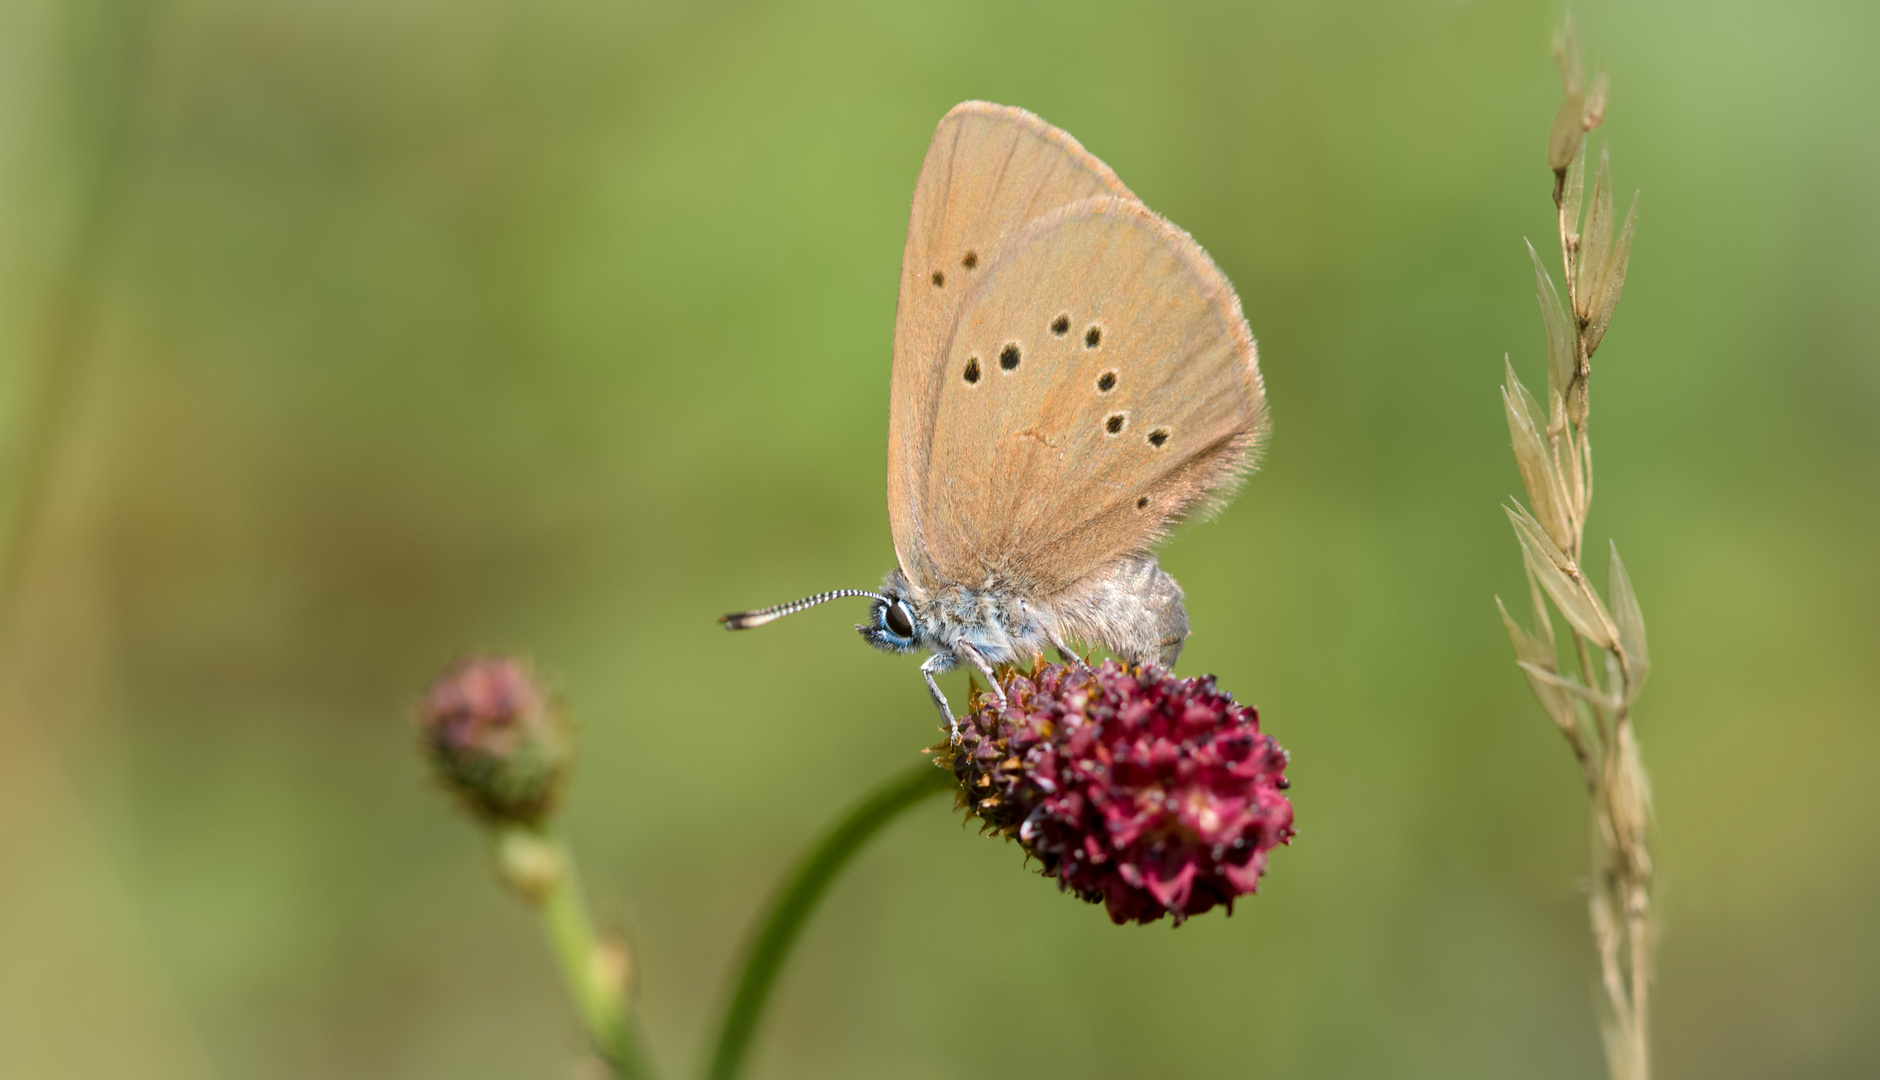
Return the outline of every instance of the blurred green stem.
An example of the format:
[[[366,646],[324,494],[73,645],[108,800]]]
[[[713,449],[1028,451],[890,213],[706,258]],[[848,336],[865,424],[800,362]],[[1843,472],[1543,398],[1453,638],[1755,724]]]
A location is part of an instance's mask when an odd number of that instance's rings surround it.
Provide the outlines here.
[[[828,829],[795,866],[763,916],[756,934],[748,943],[735,988],[726,1006],[706,1075],[711,1080],[733,1080],[739,1074],[755,1030],[783,964],[813,910],[849,860],[875,834],[902,812],[928,796],[955,788],[954,774],[924,760],[876,789]]]
[[[131,189],[139,92],[144,91],[157,0],[99,0],[67,6],[62,13],[72,22],[64,46],[73,66],[65,115],[60,118],[72,143],[77,212],[71,244],[49,290],[43,320],[20,377],[21,402],[14,420],[4,523],[0,530],[0,645],[10,644],[29,542],[48,502],[55,461],[93,360],[92,332],[99,284],[122,228]]]
[[[557,964],[597,1052],[603,1057],[615,1077],[625,1080],[652,1080],[654,1074],[644,1054],[643,1041],[634,1020],[628,1015],[626,998],[627,964],[626,954],[602,943],[596,933],[584,900],[572,853],[561,836],[513,825],[496,834],[498,869],[505,881],[538,908]]]

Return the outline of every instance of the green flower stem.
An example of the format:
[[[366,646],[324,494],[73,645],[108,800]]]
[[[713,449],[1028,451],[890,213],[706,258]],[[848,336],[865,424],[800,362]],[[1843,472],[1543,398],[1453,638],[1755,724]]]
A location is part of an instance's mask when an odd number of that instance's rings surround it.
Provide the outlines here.
[[[496,834],[497,858],[500,875],[537,908],[560,971],[597,1052],[619,1080],[652,1080],[654,1074],[645,1056],[637,1024],[627,1011],[624,957],[614,961],[602,947],[585,904],[572,853],[561,836],[513,826]]]
[[[711,1080],[736,1080],[758,1023],[783,964],[813,910],[849,860],[875,834],[902,812],[927,796],[954,789],[956,782],[952,773],[924,760],[883,784],[829,828],[795,866],[772,901],[747,949],[735,988],[726,1006],[706,1075]]]
[[[52,495],[51,482],[92,369],[97,366],[95,337],[101,284],[122,241],[137,178],[142,111],[155,39],[160,31],[158,4],[144,0],[77,5],[79,18],[64,45],[75,66],[67,85],[70,102],[60,125],[76,142],[80,158],[72,163],[77,212],[69,250],[52,277],[41,325],[18,380],[20,401],[10,403],[7,435],[9,460],[4,526],[0,526],[0,647],[10,652],[29,546]]]

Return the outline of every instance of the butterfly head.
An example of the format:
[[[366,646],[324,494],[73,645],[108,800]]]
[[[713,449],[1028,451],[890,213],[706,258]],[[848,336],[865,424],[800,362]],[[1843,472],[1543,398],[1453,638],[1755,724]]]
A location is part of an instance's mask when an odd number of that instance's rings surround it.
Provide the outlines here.
[[[903,653],[914,652],[922,646],[924,635],[915,602],[891,586],[871,605],[868,622],[857,624],[856,629],[871,646],[886,652]]]

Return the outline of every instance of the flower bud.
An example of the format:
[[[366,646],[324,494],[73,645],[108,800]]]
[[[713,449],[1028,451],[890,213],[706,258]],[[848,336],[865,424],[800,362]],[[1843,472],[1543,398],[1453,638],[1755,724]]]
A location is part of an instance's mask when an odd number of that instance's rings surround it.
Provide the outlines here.
[[[1255,892],[1273,846],[1291,842],[1293,811],[1284,791],[1287,753],[1259,730],[1257,712],[1216,689],[1213,678],[1179,679],[1155,667],[1127,668],[1109,660],[1099,668],[1046,664],[1027,675],[1009,671],[1000,679],[1008,705],[979,694],[960,724],[961,740],[935,749],[962,784],[961,801],[993,831],[1017,841],[1062,888],[1091,903],[1104,902],[1113,923],[1150,923],[1170,914],[1177,925],[1189,917]]]
[[[465,807],[487,823],[538,824],[554,811],[573,763],[574,733],[563,709],[538,685],[526,663],[514,657],[472,657],[455,664],[433,683],[416,710],[421,743],[441,782],[459,798]]]

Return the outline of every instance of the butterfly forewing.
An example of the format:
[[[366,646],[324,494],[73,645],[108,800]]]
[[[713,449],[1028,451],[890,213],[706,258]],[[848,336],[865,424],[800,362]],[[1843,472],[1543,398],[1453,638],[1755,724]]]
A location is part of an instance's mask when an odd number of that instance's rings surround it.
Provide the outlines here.
[[[1148,547],[1181,515],[1229,487],[1264,430],[1264,403],[1253,343],[1230,285],[1191,238],[1134,200],[1099,196],[1050,213],[1010,240],[966,293],[945,341],[921,503],[926,509],[925,556],[940,579],[976,587],[996,583],[1045,597],[1065,588],[1117,556]]]
[[[939,583],[923,539],[935,520],[925,505],[935,415],[945,383],[943,352],[964,298],[978,280],[992,273],[1013,241],[1039,218],[1091,196],[1106,195],[1133,201],[1133,197],[1109,169],[1065,133],[1024,110],[969,101],[948,112],[936,131],[916,186],[905,250],[895,332],[888,457],[888,499],[891,525],[899,561],[918,587],[930,588]]]

